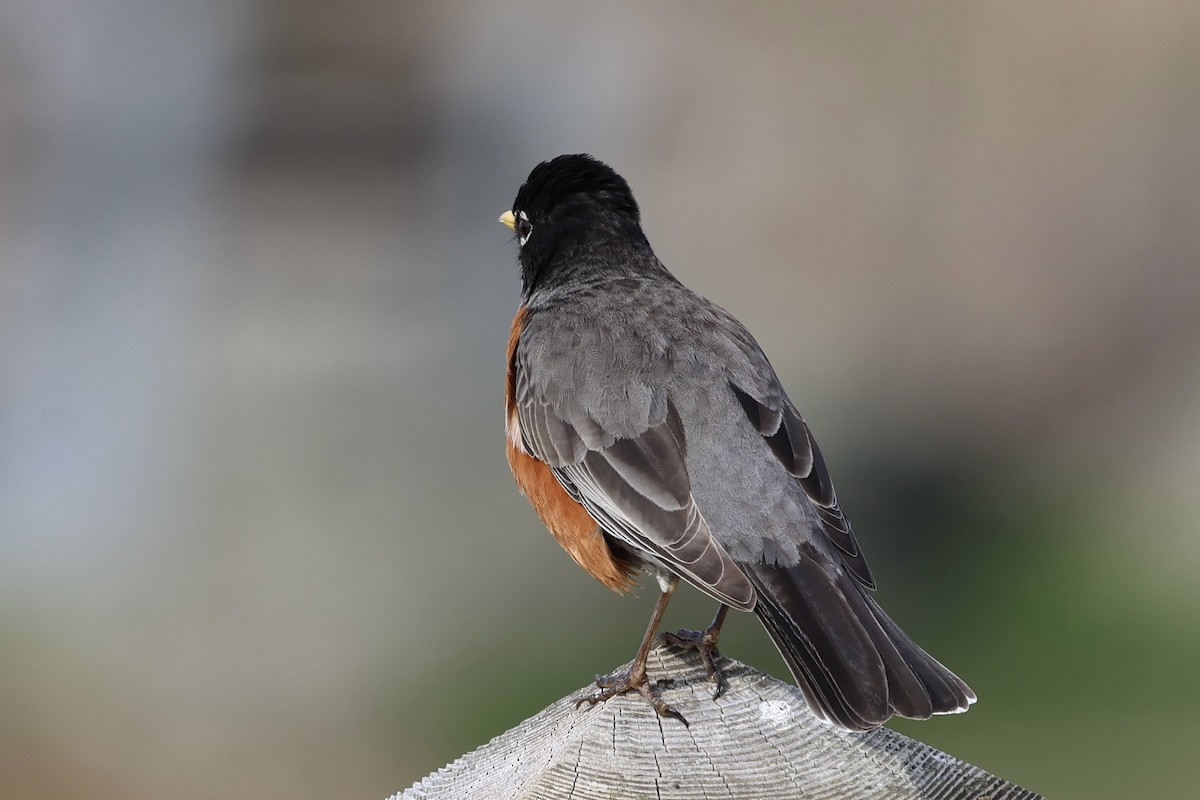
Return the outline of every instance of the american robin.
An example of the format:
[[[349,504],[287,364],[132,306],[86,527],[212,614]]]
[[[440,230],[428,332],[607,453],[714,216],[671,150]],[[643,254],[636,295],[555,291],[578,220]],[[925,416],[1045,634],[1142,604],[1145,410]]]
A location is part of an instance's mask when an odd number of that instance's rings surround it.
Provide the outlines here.
[[[656,257],[641,227],[639,208],[626,181],[608,166],[586,155],[563,155],[535,167],[500,220],[518,237],[522,300],[508,339],[506,394],[507,457],[517,483],[554,536],[576,562],[607,587],[626,592],[643,569],[657,579],[661,593],[639,649],[627,671],[598,677],[591,704],[636,690],[663,715],[684,719],[658,696],[647,680],[645,663],[658,625],[680,578],[720,602],[719,610],[707,629],[668,635],[670,641],[699,649],[720,694],[724,684],[713,657],[728,608],[755,612],[782,655],[813,711],[829,722],[854,731],[872,730],[895,714],[914,719],[964,711],[977,698],[966,684],[912,641],[869,595],[876,583],[837,499],[819,448],[756,341],[733,315],[682,285]]]

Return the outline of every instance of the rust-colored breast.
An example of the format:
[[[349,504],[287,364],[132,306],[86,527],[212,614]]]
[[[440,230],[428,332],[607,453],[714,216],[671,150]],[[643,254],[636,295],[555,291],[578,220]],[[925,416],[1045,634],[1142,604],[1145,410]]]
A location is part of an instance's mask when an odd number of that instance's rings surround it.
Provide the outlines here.
[[[526,452],[521,439],[515,399],[516,370],[515,355],[526,311],[521,307],[514,320],[508,343],[506,386],[506,449],[508,462],[520,490],[528,499],[541,519],[559,543],[578,564],[604,585],[618,592],[628,591],[632,586],[636,565],[612,551],[595,521],[580,504],[570,497],[555,478],[548,465]]]

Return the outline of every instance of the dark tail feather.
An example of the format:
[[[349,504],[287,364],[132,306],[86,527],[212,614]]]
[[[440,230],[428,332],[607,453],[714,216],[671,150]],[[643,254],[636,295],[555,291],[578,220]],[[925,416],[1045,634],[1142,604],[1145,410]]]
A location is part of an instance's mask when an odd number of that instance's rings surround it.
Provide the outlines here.
[[[934,714],[964,711],[976,698],[968,686],[914,643],[847,574],[831,574],[807,556],[796,566],[783,568],[760,565],[742,565],[757,589],[758,600],[755,611],[779,650],[813,710],[827,720],[847,729],[861,731],[879,727],[894,714],[922,720]]]
[[[950,714],[965,712],[977,699],[973,690],[956,675],[921,648],[889,617],[872,598],[859,589],[859,593],[863,598],[888,637],[895,645],[910,669],[924,687],[930,699],[932,714]],[[927,719],[931,713],[920,715],[908,713],[898,703],[895,710],[902,716],[915,719]]]

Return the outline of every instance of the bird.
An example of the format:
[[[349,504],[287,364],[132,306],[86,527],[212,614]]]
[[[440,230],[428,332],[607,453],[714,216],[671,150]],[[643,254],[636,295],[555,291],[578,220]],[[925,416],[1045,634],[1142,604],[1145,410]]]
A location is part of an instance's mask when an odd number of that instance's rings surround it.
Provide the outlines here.
[[[917,645],[872,598],[877,583],[835,493],[822,452],[756,339],[731,313],[684,286],[656,256],[642,228],[640,209],[626,180],[609,166],[587,154],[565,154],[534,166],[500,221],[515,234],[522,295],[507,341],[505,391],[506,455],[517,486],[570,557],[607,588],[628,593],[645,575],[655,578],[660,592],[647,628],[629,668],[596,678],[596,689],[579,701],[594,705],[619,695],[638,693],[662,716],[687,719],[663,700],[647,676],[646,661],[668,603],[681,580],[719,602],[717,613],[706,629],[666,634],[667,642],[699,651],[719,698],[726,684],[716,663],[719,635],[729,609],[755,613],[782,656],[812,711],[822,720],[849,731],[873,730],[895,715],[916,719],[965,711],[977,698],[968,685]]]

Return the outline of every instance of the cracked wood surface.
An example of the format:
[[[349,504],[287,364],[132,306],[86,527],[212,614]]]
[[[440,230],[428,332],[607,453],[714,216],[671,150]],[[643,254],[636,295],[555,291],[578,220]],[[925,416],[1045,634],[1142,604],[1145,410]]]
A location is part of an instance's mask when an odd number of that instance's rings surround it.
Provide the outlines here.
[[[865,800],[869,798],[963,800],[1035,800],[1041,797],[940,751],[885,728],[862,734],[842,731],[815,719],[798,689],[730,659],[721,659],[730,689],[716,702],[700,660],[692,653],[660,647],[651,653],[648,667],[652,680],[658,680],[665,700],[686,716],[691,726],[659,717],[640,696],[617,697],[595,707],[575,708],[575,702],[595,689],[589,685],[418,782],[391,800],[435,800],[499,798],[553,800],[605,800],[718,798],[756,800],[785,798]]]

